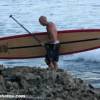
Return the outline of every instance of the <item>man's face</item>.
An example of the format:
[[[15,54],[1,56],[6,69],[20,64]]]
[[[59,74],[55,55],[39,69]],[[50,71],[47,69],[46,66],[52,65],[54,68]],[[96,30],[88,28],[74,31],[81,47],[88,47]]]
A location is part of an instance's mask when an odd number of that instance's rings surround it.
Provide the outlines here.
[[[47,23],[46,17],[42,17],[44,16],[40,17],[39,21],[41,25],[45,26]]]
[[[39,21],[41,25],[45,26],[45,22],[43,21]]]

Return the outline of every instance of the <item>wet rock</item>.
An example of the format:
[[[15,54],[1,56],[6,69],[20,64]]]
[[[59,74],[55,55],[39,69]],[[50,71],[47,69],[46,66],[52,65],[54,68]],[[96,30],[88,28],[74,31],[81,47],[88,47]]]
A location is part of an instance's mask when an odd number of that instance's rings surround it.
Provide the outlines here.
[[[32,67],[34,68],[26,67],[20,66],[22,67],[7,68],[4,70],[3,71],[3,75],[1,75],[0,81],[0,92],[3,93],[2,91],[6,92],[6,94],[9,94],[30,95],[33,97],[40,98],[47,100],[98,100],[100,99],[100,95],[96,94],[96,92],[94,92],[94,88],[93,87],[82,80],[78,78],[76,78],[71,75],[67,72],[61,69],[59,69],[56,71],[42,68],[38,68]]]
[[[3,76],[4,75],[0,75],[0,94],[4,93],[2,94],[6,93],[6,91],[5,80]]]
[[[0,71],[3,71],[5,68],[3,65],[0,65]]]

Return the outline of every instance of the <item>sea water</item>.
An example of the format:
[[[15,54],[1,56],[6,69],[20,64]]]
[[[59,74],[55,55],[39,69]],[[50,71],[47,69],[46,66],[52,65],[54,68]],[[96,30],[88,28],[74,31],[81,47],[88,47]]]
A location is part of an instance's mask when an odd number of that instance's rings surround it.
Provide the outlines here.
[[[38,19],[41,15],[46,15],[49,21],[53,21],[56,25],[58,30],[77,29],[83,29],[100,28],[100,0],[0,0],[0,37],[8,36],[17,35],[25,33],[27,34],[25,30],[23,29],[18,25],[8,16],[11,15],[11,14],[23,24],[29,31],[34,32],[41,32],[46,31],[45,28],[46,27],[43,27],[39,24]],[[75,54],[70,55],[60,56],[60,60],[59,63],[60,67],[70,72],[77,77],[79,77],[87,81],[93,85],[95,87],[99,87],[100,89],[100,49],[96,49],[96,50],[89,51],[81,53]],[[36,59],[16,60],[0,60],[0,64],[4,64],[6,67],[21,66],[32,66],[43,67],[47,67],[45,63],[44,64],[44,59],[38,58],[40,59]]]

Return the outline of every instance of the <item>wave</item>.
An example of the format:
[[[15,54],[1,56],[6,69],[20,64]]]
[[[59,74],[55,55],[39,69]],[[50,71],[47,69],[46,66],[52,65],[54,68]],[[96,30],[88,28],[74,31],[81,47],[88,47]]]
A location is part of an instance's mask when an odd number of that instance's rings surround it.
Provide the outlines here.
[[[66,61],[73,61],[82,62],[80,61],[91,62],[100,63],[100,49],[97,49],[93,50],[80,53],[69,55],[67,55],[63,56],[63,60]]]

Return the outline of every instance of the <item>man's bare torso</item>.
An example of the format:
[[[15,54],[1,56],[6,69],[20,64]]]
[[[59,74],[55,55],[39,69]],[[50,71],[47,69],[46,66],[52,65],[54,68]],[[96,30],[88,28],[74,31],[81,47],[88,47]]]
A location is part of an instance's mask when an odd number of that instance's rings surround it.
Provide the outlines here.
[[[57,30],[55,24],[51,22],[49,22],[46,28],[47,30],[49,42],[56,43],[54,42],[58,41]]]

